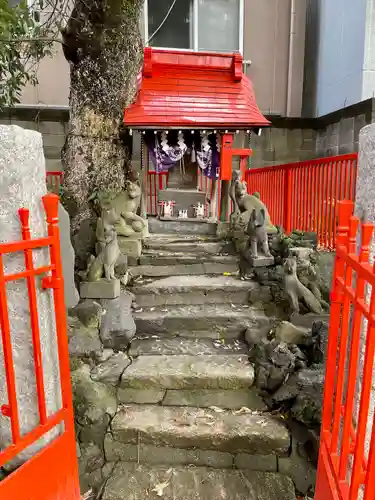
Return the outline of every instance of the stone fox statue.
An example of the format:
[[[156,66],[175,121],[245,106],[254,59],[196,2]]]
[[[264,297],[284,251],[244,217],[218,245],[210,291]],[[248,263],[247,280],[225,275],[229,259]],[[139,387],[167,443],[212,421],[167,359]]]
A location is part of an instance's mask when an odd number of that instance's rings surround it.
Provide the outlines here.
[[[302,300],[310,312],[317,314],[323,314],[323,309],[319,301],[309,289],[300,282],[297,276],[297,261],[295,257],[291,257],[286,259],[283,266],[285,273],[284,282],[286,294],[287,294],[294,313],[299,313],[299,301]]]
[[[255,259],[258,258],[258,247],[264,257],[272,257],[269,249],[268,240],[268,236],[266,224],[266,216],[265,211],[262,207],[257,214],[256,209],[253,209],[250,216],[246,232],[249,237],[250,241],[250,245],[251,257]]]

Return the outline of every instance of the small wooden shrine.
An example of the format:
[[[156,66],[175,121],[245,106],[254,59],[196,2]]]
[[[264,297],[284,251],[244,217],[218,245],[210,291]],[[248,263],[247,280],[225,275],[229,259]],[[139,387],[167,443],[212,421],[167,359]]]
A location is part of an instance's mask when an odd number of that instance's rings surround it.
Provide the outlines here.
[[[126,109],[124,115],[124,124],[130,131],[137,130],[141,132],[141,165],[143,173],[143,195],[147,202],[147,214],[169,219],[180,218],[191,220],[198,218],[210,220],[227,219],[229,206],[229,184],[232,178],[232,166],[235,155],[240,158],[241,171],[247,168],[248,159],[252,152],[250,148],[234,148],[234,136],[242,132],[246,134],[257,133],[264,127],[270,126],[270,122],[262,115],[256,103],[252,84],[243,71],[241,54],[223,54],[179,51],[157,50],[147,47],[144,51],[143,69],[138,77],[138,92],[135,102]]]

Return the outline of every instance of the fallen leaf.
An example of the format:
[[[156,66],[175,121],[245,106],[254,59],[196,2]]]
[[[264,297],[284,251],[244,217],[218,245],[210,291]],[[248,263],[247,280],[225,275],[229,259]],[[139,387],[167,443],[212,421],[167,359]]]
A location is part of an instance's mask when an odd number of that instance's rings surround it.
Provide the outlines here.
[[[91,488],[90,490],[85,493],[81,498],[81,500],[90,500],[88,499],[92,498],[93,492]]]
[[[250,409],[246,407],[242,407],[242,408],[238,410],[233,412],[235,416],[236,415],[246,414],[250,414],[252,413],[252,409],[251,411]]]
[[[225,410],[216,406],[210,406],[209,409],[210,409],[217,413],[221,413],[225,412]]]
[[[169,483],[167,482],[163,482],[165,483],[160,483],[155,486],[152,490],[154,492],[156,492],[157,496],[162,497],[164,493],[164,489],[168,487]]]

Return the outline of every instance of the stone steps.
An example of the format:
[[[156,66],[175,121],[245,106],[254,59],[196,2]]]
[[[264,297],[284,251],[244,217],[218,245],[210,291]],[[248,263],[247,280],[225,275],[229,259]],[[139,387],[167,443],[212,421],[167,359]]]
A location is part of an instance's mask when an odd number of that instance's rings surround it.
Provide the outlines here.
[[[163,251],[180,252],[192,252],[196,254],[204,254],[213,255],[230,253],[234,254],[234,250],[233,243],[222,241],[180,241],[172,242],[165,239],[154,239],[154,238],[144,244],[145,249],[151,249]]]
[[[199,264],[220,265],[225,265],[232,266],[232,269],[238,269],[238,258],[234,255],[214,255],[202,253],[197,253],[165,250],[145,249],[139,260],[140,265],[167,266],[182,265],[186,264],[195,265]]]
[[[266,410],[265,406],[257,391],[252,388],[254,374],[252,366],[247,362],[247,354],[248,348],[245,343],[237,340],[226,342],[198,339],[172,338],[168,339],[152,338],[138,338],[132,341],[129,354],[132,358],[136,358],[124,373],[118,395],[119,401],[124,404],[132,403],[145,404],[160,404],[164,406],[171,406],[218,407],[232,409],[247,407],[253,410]]]
[[[203,467],[183,468],[155,467],[121,462],[115,466],[112,476],[106,483],[103,500],[137,500],[162,498],[166,500],[271,500],[296,500],[292,481],[286,476],[280,474],[237,470],[215,469]]]
[[[257,309],[246,304],[207,304],[199,305],[141,308],[136,310],[133,314],[137,329],[137,334],[158,335],[169,338],[178,335],[182,337],[220,340],[227,339],[238,339],[248,327],[256,331],[263,331],[271,326],[272,318],[267,317],[262,309]]]
[[[135,294],[138,305],[142,307],[149,307],[173,305],[225,304],[246,304],[253,302],[261,302],[269,299],[270,291],[267,287],[261,287],[258,283],[249,281],[243,281],[230,276],[171,276],[159,280],[155,280],[149,283],[140,285],[135,284],[132,291]]]
[[[155,217],[148,218],[149,228],[149,232],[155,234],[186,234],[209,235],[215,236],[217,231],[217,223],[204,220],[185,221],[181,220],[160,220]]]
[[[117,444],[119,449],[117,453],[119,458],[124,455],[120,452],[129,445],[149,445],[169,448],[209,450],[234,454],[244,453],[263,456],[274,455],[285,455],[289,450],[291,441],[288,429],[281,421],[271,416],[257,412],[232,411],[219,409],[183,407],[168,407],[152,405],[130,405],[122,406],[111,422],[111,434],[106,436],[105,446]]]
[[[208,275],[222,275],[226,274],[235,275],[238,271],[238,265],[235,261],[231,263],[214,263],[210,262],[189,264],[173,265],[142,265],[133,267],[129,269],[130,273],[135,277],[139,276],[150,277],[163,277],[189,275],[191,276]]]

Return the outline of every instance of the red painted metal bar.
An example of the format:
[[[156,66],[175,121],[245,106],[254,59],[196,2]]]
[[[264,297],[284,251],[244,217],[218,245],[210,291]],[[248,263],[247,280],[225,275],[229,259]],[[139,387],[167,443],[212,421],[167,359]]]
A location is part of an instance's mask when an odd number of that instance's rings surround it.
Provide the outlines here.
[[[259,192],[262,200],[268,208],[273,222],[277,225],[281,225],[287,233],[293,230],[312,231],[317,232],[319,246],[324,248],[331,249],[335,248],[336,240],[335,232],[337,212],[337,204],[340,200],[347,199],[354,201],[357,163],[357,153],[335,157],[318,159],[250,170],[246,171],[246,180],[249,193]],[[278,175],[282,177],[280,189],[274,189],[278,184],[276,180]],[[278,209],[282,205],[282,210]]]
[[[45,394],[40,337],[38,314],[37,298],[32,251],[31,249],[24,249],[26,270],[30,272],[30,274],[27,278],[27,283],[29,299],[30,313],[30,318],[33,346],[34,361],[36,382],[38,402],[40,422],[43,426],[47,420],[47,416]],[[19,211],[19,215],[21,223],[22,233],[22,237],[25,242],[31,240],[31,235],[29,223],[30,215],[29,210],[25,208],[21,208]]]
[[[0,253],[12,253],[20,251],[24,251],[26,249],[33,249],[40,248],[48,246],[52,244],[52,240],[48,237],[44,238],[35,239],[27,241],[20,241],[12,242],[4,244],[4,243],[0,244]]]
[[[10,418],[13,443],[16,444],[21,440],[20,430],[17,399],[14,364],[13,366],[13,360],[10,325],[9,319],[6,292],[6,287],[4,277],[4,270],[2,254],[0,250],[0,321],[4,362],[5,370],[8,399],[8,404],[4,404],[0,410],[3,415]]]
[[[59,411],[53,414],[47,418],[46,423],[35,428],[31,431],[23,436],[17,443],[10,446],[0,453],[0,467],[2,467],[8,462],[17,456],[21,452],[44,436],[44,435],[63,422],[67,422],[68,418],[68,414],[66,409],[60,409]],[[0,490],[1,493],[1,487]]]

